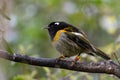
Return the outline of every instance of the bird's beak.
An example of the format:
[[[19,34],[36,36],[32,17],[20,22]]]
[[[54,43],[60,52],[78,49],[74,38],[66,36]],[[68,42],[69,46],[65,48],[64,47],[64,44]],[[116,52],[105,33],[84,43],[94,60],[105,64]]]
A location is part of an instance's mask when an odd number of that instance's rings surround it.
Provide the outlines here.
[[[49,27],[47,26],[45,27],[43,28],[45,29],[49,29]]]

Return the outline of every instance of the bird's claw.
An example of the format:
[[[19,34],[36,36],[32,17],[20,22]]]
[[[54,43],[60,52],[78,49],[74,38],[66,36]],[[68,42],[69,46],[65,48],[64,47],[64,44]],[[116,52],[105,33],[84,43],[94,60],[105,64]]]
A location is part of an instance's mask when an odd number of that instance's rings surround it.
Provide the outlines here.
[[[76,56],[74,60],[72,60],[72,62],[70,66],[73,66],[80,58],[80,56]]]
[[[64,60],[65,58],[63,55],[57,58],[56,59],[56,63],[60,61],[60,60]]]

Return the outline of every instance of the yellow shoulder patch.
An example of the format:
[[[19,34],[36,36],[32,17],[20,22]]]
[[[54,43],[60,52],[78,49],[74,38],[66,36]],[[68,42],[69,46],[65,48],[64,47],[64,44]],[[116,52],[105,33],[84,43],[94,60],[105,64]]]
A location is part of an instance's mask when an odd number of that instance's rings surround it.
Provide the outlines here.
[[[60,35],[62,32],[67,32],[64,30],[61,30],[57,31],[57,32],[53,39],[53,42],[55,42],[59,39]]]

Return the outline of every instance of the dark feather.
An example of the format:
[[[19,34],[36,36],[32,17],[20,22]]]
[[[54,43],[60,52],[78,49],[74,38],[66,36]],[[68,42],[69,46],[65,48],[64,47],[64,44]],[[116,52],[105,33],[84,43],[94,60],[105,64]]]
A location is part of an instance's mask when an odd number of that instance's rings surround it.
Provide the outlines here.
[[[91,45],[89,41],[83,36],[76,35],[71,33],[72,32],[66,32],[67,37],[77,44],[78,46],[86,50],[90,50],[93,51],[94,50]]]
[[[74,42],[76,42],[74,43],[78,45],[78,46],[86,51],[86,50],[89,51],[93,52],[94,53],[99,56],[103,57],[104,59],[109,60],[111,58],[102,51],[96,48],[90,43],[86,37],[83,36],[85,35],[81,36],[83,35],[79,36],[81,35],[76,35],[70,32],[66,32],[67,37]]]
[[[102,51],[99,49],[97,47],[95,53],[99,56],[100,56],[107,60],[110,60],[110,57]]]

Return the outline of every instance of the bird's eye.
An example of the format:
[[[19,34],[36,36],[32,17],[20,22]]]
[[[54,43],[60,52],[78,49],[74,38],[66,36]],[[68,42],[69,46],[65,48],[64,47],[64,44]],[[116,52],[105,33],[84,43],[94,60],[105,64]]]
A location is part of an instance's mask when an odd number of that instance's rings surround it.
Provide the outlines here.
[[[61,23],[57,22],[53,24],[58,25]]]

